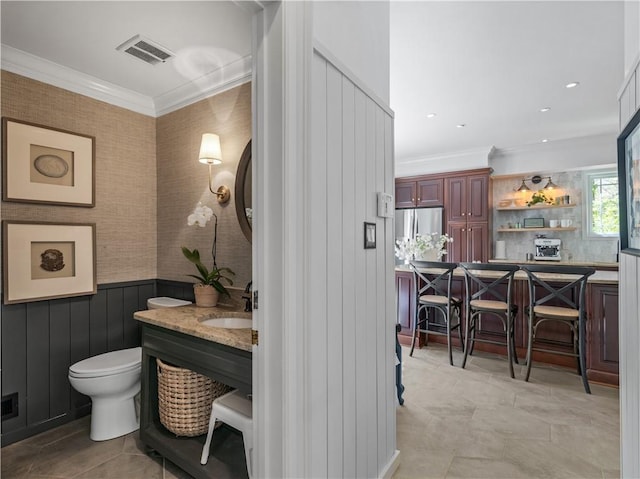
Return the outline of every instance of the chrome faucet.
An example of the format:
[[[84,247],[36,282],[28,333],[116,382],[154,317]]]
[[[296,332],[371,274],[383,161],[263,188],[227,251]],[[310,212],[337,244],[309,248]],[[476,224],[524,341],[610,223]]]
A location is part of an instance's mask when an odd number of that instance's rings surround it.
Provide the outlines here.
[[[251,312],[253,308],[252,307],[252,299],[251,295],[252,289],[252,281],[250,281],[246,286],[244,292],[248,294],[248,296],[242,296],[242,299],[246,300],[245,301],[245,307],[244,311],[247,312]]]

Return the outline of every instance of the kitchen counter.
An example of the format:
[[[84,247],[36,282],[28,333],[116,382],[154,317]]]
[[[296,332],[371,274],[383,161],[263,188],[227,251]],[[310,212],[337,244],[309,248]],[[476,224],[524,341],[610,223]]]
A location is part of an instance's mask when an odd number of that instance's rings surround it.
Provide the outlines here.
[[[619,281],[618,271],[605,271],[596,269],[596,273],[588,278],[588,283],[601,284],[612,284],[617,285]],[[548,278],[549,280],[564,281],[568,279],[567,275],[557,274],[542,274],[539,276]],[[527,274],[523,271],[517,271],[514,276],[514,280],[527,280]],[[411,272],[409,265],[397,265],[395,271],[398,272]],[[499,273],[486,271],[482,273],[487,277],[495,276],[496,277],[500,277]],[[457,268],[454,271],[454,276],[464,276],[464,272],[461,268]],[[510,263],[511,264],[528,264],[526,262]],[[538,262],[529,262],[529,264],[541,264]],[[570,263],[576,266],[576,263]]]
[[[587,373],[589,380],[610,385],[619,384],[618,369],[618,289],[619,275],[618,271],[596,269],[595,273],[588,278],[586,297],[588,319],[586,340],[587,344]],[[397,301],[397,321],[400,326],[398,337],[403,344],[411,345],[413,325],[415,321],[416,303],[416,293],[413,275],[409,265],[398,265],[395,274]],[[517,353],[520,358],[525,357],[528,341],[528,318],[526,311],[529,301],[529,291],[526,272],[517,270],[512,292],[514,304],[518,306],[514,327],[514,333]],[[570,329],[564,325],[549,322],[541,327],[537,334],[538,339],[544,342],[547,349],[562,352],[573,352],[573,339]],[[484,339],[504,338],[504,324],[492,316],[483,317],[482,325],[477,334]],[[575,368],[575,359],[564,355],[534,352],[534,360],[571,368]],[[464,271],[460,268],[456,268],[452,284],[452,295],[463,300],[463,323],[466,293],[464,283]],[[490,344],[478,343],[477,347],[481,350],[505,355],[505,347]],[[561,283],[575,278],[575,275],[543,274],[551,282]],[[481,275],[488,278],[500,278],[501,272],[479,271]],[[441,336],[429,335],[428,340],[438,342],[447,341]],[[415,339],[420,347],[426,343],[427,337],[420,335]],[[452,342],[456,347],[460,347],[458,337],[452,337]],[[513,263],[522,265],[526,262]]]
[[[613,268],[617,269],[619,267],[619,263],[615,262],[594,262],[572,261],[534,261],[536,260],[528,261],[524,261],[512,259],[491,259],[489,263],[521,264],[551,264],[577,266],[589,266],[593,267],[597,269],[602,268],[602,269],[606,268],[609,269]]]
[[[208,308],[192,305],[187,306],[139,311],[133,314],[136,320],[203,339],[246,351],[251,352],[252,348],[251,329],[233,329],[219,328],[203,325],[201,321],[212,318],[223,317],[251,318],[251,312],[238,311],[237,307],[224,305]]]

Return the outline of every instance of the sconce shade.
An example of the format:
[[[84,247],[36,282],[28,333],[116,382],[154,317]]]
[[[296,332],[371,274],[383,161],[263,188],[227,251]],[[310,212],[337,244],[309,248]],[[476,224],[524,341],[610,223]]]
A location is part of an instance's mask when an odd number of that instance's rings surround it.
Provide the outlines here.
[[[555,185],[552,181],[550,176],[548,180],[548,181],[544,188],[546,190],[552,190],[558,187]]]
[[[199,162],[211,165],[217,165],[222,163],[222,157],[221,152],[220,139],[218,134],[206,133],[202,135],[202,139],[199,156]]]
[[[525,179],[523,179],[522,182],[521,186],[516,190],[522,192],[526,191],[530,191],[530,189],[525,183]]]

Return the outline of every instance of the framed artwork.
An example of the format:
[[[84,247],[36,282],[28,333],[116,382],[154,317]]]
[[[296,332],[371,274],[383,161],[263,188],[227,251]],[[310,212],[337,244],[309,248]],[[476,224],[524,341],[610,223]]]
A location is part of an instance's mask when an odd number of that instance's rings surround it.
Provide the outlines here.
[[[640,257],[640,110],[632,118],[617,139],[618,161],[619,193],[620,237],[620,253],[631,254]]]
[[[3,117],[2,122],[3,147],[2,153],[3,179],[3,200],[7,201],[67,205],[89,207],[95,206],[94,194],[95,186],[95,137],[84,135]]]
[[[372,223],[364,222],[364,249],[376,249],[376,224]]]
[[[96,294],[95,224],[40,223],[16,221],[3,221],[3,296],[4,304],[22,303],[56,298]]]

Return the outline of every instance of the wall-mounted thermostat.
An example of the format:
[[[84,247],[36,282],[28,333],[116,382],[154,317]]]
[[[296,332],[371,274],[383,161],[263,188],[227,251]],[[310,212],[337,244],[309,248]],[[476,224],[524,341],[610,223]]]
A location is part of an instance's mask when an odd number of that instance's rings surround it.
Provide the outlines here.
[[[390,218],[394,217],[393,195],[382,192],[377,192],[377,213],[378,217],[383,217]]]

